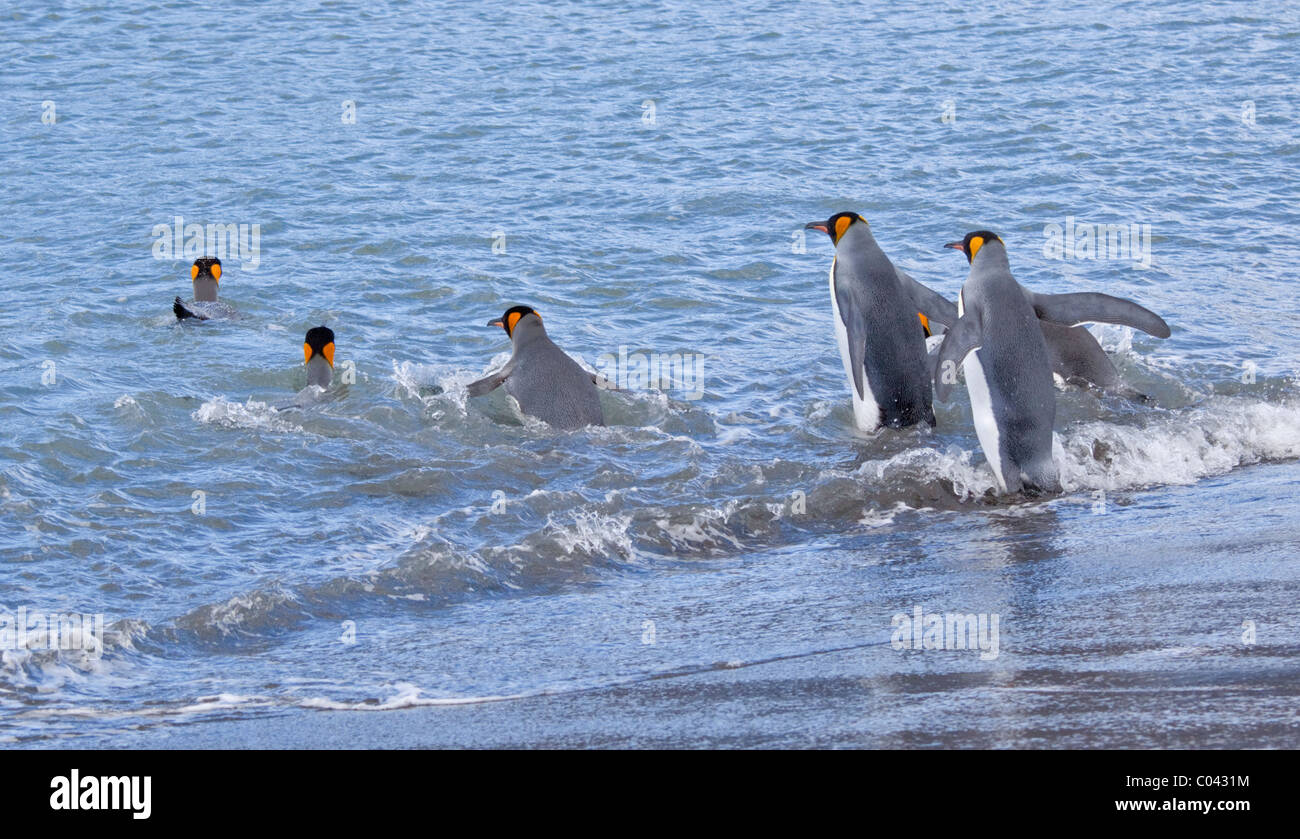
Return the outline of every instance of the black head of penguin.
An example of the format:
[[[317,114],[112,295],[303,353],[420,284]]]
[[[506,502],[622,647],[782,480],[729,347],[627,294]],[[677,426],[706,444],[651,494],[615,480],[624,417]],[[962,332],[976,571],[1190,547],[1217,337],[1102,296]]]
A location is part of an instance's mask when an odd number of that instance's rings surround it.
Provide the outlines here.
[[[498,326],[504,329],[508,337],[513,337],[513,333],[520,320],[527,315],[532,315],[540,322],[542,317],[532,308],[527,306],[520,305],[509,308],[500,318],[488,322],[487,326]]]
[[[1001,238],[995,233],[985,230],[969,232],[962,241],[946,243],[943,247],[959,250],[965,254],[969,262],[973,262],[975,256],[985,243],[992,241],[1002,242]]]
[[[837,244],[853,223],[868,224],[859,214],[851,212],[840,212],[823,221],[810,222],[805,225],[805,229],[819,230],[828,234],[833,244]]]
[[[303,347],[305,363],[309,363],[315,357],[322,357],[332,368],[335,348],[335,336],[331,329],[323,325],[307,330]]]
[[[195,281],[202,279],[210,279],[219,282],[222,272],[222,268],[220,260],[214,257],[203,257],[195,260],[191,268],[191,278]]]

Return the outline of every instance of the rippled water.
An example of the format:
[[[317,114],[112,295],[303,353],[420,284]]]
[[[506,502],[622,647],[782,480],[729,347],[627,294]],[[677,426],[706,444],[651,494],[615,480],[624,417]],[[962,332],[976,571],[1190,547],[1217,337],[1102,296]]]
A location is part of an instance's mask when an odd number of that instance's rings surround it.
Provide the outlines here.
[[[2,182],[0,198],[0,611],[103,613],[108,626],[104,656],[11,648],[0,665],[0,743],[73,745],[208,744],[312,745],[339,712],[492,702],[486,717],[383,715],[346,744],[1105,745],[1296,746],[1299,433],[1296,174],[1300,8],[1288,3],[1122,3],[1108,9],[1032,3],[850,7],[839,3],[695,4],[282,4],[201,12],[181,6],[17,2],[0,19]],[[953,298],[965,276],[963,260],[941,245],[982,226],[1003,234],[1017,278],[1038,291],[1101,290],[1142,301],[1174,327],[1164,342],[1114,326],[1095,329],[1128,384],[1152,402],[1058,390],[1063,496],[1034,502],[996,497],[961,388],[931,430],[857,434],[831,329],[825,237],[801,239],[804,221],[857,209],[899,266]],[[481,325],[519,301],[539,308],[555,341],[592,367],[608,352],[702,357],[703,395],[630,388],[601,395],[610,427],[561,434],[517,415],[503,393],[467,401],[464,387],[508,358],[505,335]],[[259,225],[257,258],[226,258],[220,292],[235,314],[197,326],[176,324],[169,301],[189,294],[188,258],[156,259],[154,227],[186,222]],[[892,617],[917,608],[1001,615],[1000,655],[892,649]],[[1151,261],[1048,259],[1045,229],[1067,221],[1151,226]],[[356,381],[303,394],[302,333],[324,321]]]

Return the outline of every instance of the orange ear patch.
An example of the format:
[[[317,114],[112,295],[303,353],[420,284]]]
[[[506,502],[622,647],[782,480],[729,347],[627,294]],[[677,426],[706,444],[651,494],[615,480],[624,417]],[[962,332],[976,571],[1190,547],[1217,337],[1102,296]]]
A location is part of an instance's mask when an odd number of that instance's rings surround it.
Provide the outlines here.
[[[332,341],[323,347],[320,354],[332,368],[334,365],[335,344]],[[304,363],[309,363],[315,353],[309,343],[304,343],[303,347],[304,357]]]
[[[210,271],[215,280],[219,281],[222,273],[221,265],[218,263],[213,263],[210,267]]]
[[[197,279],[199,271],[198,263],[191,265],[191,276],[192,280]]]
[[[985,239],[980,236],[975,236],[970,241],[968,257],[972,260],[985,243]]]
[[[508,316],[507,327],[508,334],[512,334],[518,322],[522,316],[519,312],[513,312]]]
[[[835,232],[836,241],[843,236],[853,221],[847,217],[841,217],[836,221]]]

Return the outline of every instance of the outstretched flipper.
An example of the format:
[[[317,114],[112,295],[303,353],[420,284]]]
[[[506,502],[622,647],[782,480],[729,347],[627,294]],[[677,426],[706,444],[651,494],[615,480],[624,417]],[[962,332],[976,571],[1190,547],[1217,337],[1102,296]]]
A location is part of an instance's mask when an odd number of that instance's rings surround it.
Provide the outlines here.
[[[1159,338],[1169,338],[1171,331],[1167,323],[1153,312],[1131,301],[1105,294],[1088,292],[1060,294],[1039,294],[1026,290],[1026,294],[1037,315],[1041,319],[1071,326],[1092,322],[1113,323],[1135,328]]]
[[[928,329],[936,334],[941,334],[943,330],[935,329],[936,324],[950,328],[956,321],[958,316],[956,304],[924,285],[914,280],[910,275],[895,267],[896,272],[904,287],[910,293],[918,313],[931,322]]]
[[[468,396],[473,397],[485,395],[491,392],[503,384],[513,368],[513,364],[508,364],[500,370],[482,379],[475,381],[467,386]]]
[[[208,319],[207,317],[193,313],[182,303],[181,299],[178,295],[174,300],[173,307],[173,312],[178,320],[193,319],[202,321]]]
[[[956,372],[969,353],[980,348],[982,339],[981,329],[974,318],[965,316],[958,319],[947,332],[936,356],[933,374],[936,398],[940,401],[948,402],[952,385],[956,383]]]

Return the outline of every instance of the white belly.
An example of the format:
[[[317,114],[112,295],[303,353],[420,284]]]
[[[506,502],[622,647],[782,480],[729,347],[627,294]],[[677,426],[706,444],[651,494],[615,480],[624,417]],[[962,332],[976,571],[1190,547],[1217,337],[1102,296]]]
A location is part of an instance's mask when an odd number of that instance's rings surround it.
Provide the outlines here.
[[[834,282],[835,262],[833,259],[830,271],[830,291],[834,328],[853,403],[855,424],[861,431],[872,432],[880,427],[880,409],[874,398],[865,369],[861,372],[865,395],[860,396],[857,391],[848,342],[847,330],[840,315]]]
[[[1007,492],[1007,486],[1002,470],[1002,460],[1000,452],[1000,435],[993,412],[991,396],[986,377],[978,357],[978,351],[972,351],[963,363],[963,370],[971,404],[974,426],[982,448],[991,467],[1001,492]]]
[[[1001,492],[1005,493],[1007,488],[1002,469],[1002,460],[1000,452],[1000,435],[992,407],[992,400],[986,377],[978,356],[978,348],[971,352],[963,362],[963,371],[972,409],[973,421],[979,441],[993,472]],[[964,317],[964,289],[958,296],[958,317]]]

